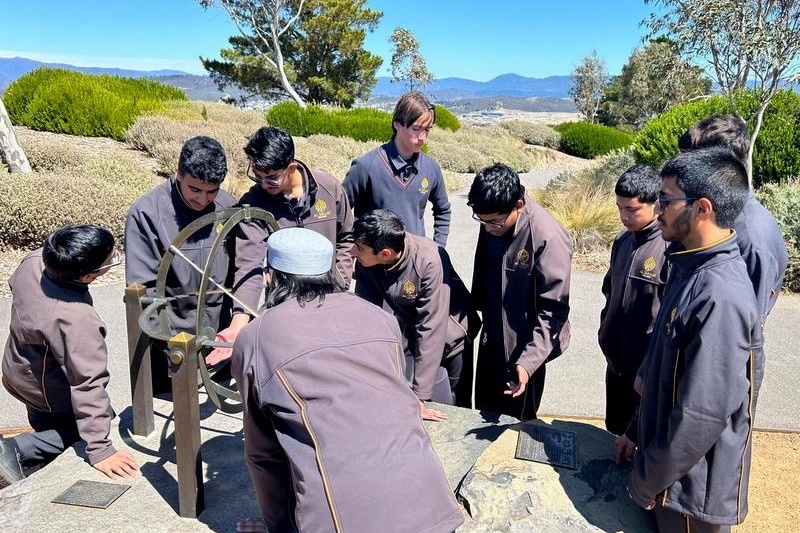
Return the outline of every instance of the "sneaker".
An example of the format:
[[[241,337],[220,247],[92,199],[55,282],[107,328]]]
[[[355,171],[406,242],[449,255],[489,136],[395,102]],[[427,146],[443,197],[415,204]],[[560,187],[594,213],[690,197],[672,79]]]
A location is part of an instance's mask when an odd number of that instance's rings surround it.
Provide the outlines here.
[[[0,436],[0,490],[12,484],[25,478],[22,468],[20,464],[16,444],[10,439],[6,439]]]

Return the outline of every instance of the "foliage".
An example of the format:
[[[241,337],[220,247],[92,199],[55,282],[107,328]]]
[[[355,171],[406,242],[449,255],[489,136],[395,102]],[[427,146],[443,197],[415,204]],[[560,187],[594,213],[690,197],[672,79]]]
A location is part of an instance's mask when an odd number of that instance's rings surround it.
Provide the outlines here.
[[[675,44],[665,39],[657,39],[641,49],[633,52],[624,66],[620,75],[613,78],[610,85],[604,88],[598,118],[601,123],[611,126],[629,125],[636,130],[640,129],[645,122],[676,105],[707,94],[711,91],[711,80],[703,74],[702,69],[681,60]]]
[[[587,166],[580,169],[563,172],[549,183],[545,189],[534,194],[535,199],[556,217],[572,233],[576,253],[584,253],[599,249],[605,249],[620,229],[619,218],[615,202],[614,185],[621,174],[635,163],[630,147],[622,150],[615,150],[597,159]]]
[[[578,109],[586,118],[590,122],[594,122],[599,108],[602,95],[602,89],[608,84],[608,75],[604,63],[594,49],[591,54],[585,57],[572,73],[572,84],[569,90],[569,94],[573,99]]]
[[[800,95],[792,91],[783,90],[776,93],[765,113],[762,132],[755,141],[753,164],[753,183],[757,187],[765,183],[786,181],[789,177],[800,176]],[[717,96],[687,103],[673,108],[646,124],[633,143],[637,161],[658,167],[677,153],[677,139],[695,122],[716,114],[729,114],[734,111],[728,97]],[[738,108],[746,112],[757,108],[759,104],[755,92],[749,89],[739,91],[733,96]]]
[[[416,89],[422,90],[433,81],[433,75],[428,69],[424,59],[420,52],[419,42],[410,30],[400,27],[396,27],[389,38],[392,47],[391,70],[393,82],[403,83],[409,91]]]
[[[55,142],[44,144],[29,151],[35,172],[16,175],[13,180],[0,180],[0,247],[34,248],[39,247],[48,233],[68,223],[91,223],[101,225],[109,229],[121,244],[123,237],[125,216],[130,204],[155,184],[153,175],[128,155],[113,153],[88,154],[74,150],[67,145]],[[57,158],[52,158],[52,153],[59,153]],[[42,162],[40,155],[49,158]]]
[[[60,69],[39,69],[23,76],[9,86],[3,95],[10,107],[9,112],[13,122],[39,130],[86,136],[109,137],[120,140],[124,139],[125,131],[140,113],[157,109],[167,100],[185,100],[185,94],[178,89],[151,80],[106,76],[98,76]]]
[[[503,121],[499,122],[500,126],[506,129],[515,137],[520,139],[528,144],[542,146],[554,149],[558,149],[560,143],[561,135],[553,128],[543,124],[539,124],[525,121],[514,120],[512,121]]]
[[[315,134],[323,134],[337,136],[344,136],[361,141],[375,140],[385,141],[392,137],[391,122],[391,115],[386,112],[370,108],[336,109],[327,109],[315,105],[311,105],[304,109],[291,102],[284,102],[271,107],[266,114],[267,123],[283,128],[293,136],[307,136]]]
[[[633,137],[629,134],[607,126],[582,122],[566,122],[554,126],[555,130],[561,134],[560,149],[567,154],[590,159],[607,153],[615,149],[622,148],[630,145],[633,141]]]
[[[797,215],[800,211],[800,181],[795,179],[782,184],[776,184],[772,183],[764,185],[757,193],[757,197],[762,203],[775,217],[782,230],[789,254],[789,262],[783,287],[793,292],[800,292],[800,219]]]
[[[221,89],[229,85],[236,85],[255,96],[276,97],[287,93],[301,108],[308,102],[333,104],[350,107],[357,98],[367,99],[376,81],[375,75],[383,60],[363,48],[366,32],[376,28],[382,13],[368,9],[364,0],[198,0],[205,6],[216,3],[222,5],[236,24],[241,35],[229,38],[230,48],[220,50],[221,61],[200,58],[203,65]]]
[[[735,115],[749,123],[753,142],[746,164],[752,180],[753,147],[761,131],[764,112],[780,87],[796,78],[800,64],[800,2],[789,0],[695,0],[688,2],[681,0],[644,0],[663,7],[663,15],[651,14],[647,22],[652,34],[667,32],[685,56],[706,61],[712,66],[715,81],[729,98]],[[746,87],[752,87],[758,105],[746,111],[739,108],[734,97],[735,92]]]
[[[435,108],[435,118],[436,116],[435,124],[439,127],[454,132],[458,130],[461,126],[460,122],[456,115],[448,109],[436,103]]]

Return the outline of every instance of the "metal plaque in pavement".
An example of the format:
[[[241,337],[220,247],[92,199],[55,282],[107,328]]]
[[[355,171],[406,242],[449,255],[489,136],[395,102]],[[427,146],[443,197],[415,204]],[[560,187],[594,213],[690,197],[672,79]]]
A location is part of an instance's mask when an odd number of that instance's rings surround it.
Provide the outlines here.
[[[130,488],[130,485],[106,483],[83,480],[79,480],[54,499],[51,502],[71,505],[104,509],[108,507],[126,491]]]
[[[519,426],[518,440],[515,458],[539,462],[572,469],[577,469],[577,440],[576,433],[572,431],[556,429],[539,423],[524,423]]]

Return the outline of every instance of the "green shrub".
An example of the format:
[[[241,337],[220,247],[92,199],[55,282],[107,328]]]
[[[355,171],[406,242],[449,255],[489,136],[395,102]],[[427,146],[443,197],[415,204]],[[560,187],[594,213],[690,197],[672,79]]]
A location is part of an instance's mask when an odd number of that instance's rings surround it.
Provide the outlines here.
[[[455,133],[461,126],[459,119],[448,109],[436,103],[435,108],[435,114],[436,118],[435,123],[438,127]]]
[[[753,183],[757,187],[764,183],[780,182],[800,174],[800,99],[800,95],[792,91],[778,91],[765,112],[763,125],[755,144],[753,163]],[[732,106],[726,96],[715,96],[707,99],[694,101],[674,107],[647,123],[636,138],[634,145],[637,161],[658,167],[677,153],[677,140],[689,127],[698,121],[716,114],[732,114]],[[757,103],[752,91],[746,90],[735,94],[737,105],[745,116],[756,109]]]
[[[186,99],[185,94],[178,89],[149,80],[106,76],[99,76],[58,69],[39,69],[21,77],[11,85],[4,95],[4,101],[10,102],[10,115],[13,122],[43,131],[98,137],[109,137],[123,141],[127,129],[141,112],[156,110],[165,100]]]
[[[566,122],[553,126],[555,130],[561,134],[560,150],[568,154],[589,159],[606,154],[615,149],[625,148],[633,142],[634,137],[629,134],[607,126],[584,122]]]
[[[772,183],[766,184],[757,191],[756,195],[763,204],[775,217],[782,230],[789,254],[789,262],[784,282],[784,288],[794,292],[800,292],[800,216],[800,181],[794,179],[782,184]]]
[[[370,108],[336,109],[326,109],[312,104],[303,109],[294,102],[282,102],[271,107],[266,113],[265,118],[269,124],[282,128],[293,136],[301,136],[305,137],[316,134],[322,134],[340,137],[348,137],[360,141],[386,141],[392,136],[391,115],[383,111]]]
[[[554,149],[558,149],[560,145],[561,136],[559,132],[547,125],[524,121],[516,120],[498,122],[502,127],[506,129],[515,137],[530,145],[536,145]]]

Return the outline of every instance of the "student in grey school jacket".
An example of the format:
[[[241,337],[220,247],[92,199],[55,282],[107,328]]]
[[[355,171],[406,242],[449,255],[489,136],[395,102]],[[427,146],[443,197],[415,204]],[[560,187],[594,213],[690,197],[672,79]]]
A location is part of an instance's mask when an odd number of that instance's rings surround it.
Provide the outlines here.
[[[482,312],[483,326],[478,353],[475,390],[476,407],[525,419],[535,418],[543,392],[547,362],[559,356],[567,349],[570,339],[569,304],[572,246],[571,237],[564,227],[543,208],[528,198],[516,172],[505,165],[498,163],[482,170],[476,175],[468,195],[469,206],[473,208],[473,217],[481,223],[475,255],[472,294],[478,308]]]
[[[631,423],[637,446],[628,486],[633,501],[645,508],[654,508],[660,531],[730,531],[729,525],[741,523],[746,516],[754,408],[754,368],[762,343],[758,305],[731,227],[742,207],[748,192],[746,171],[733,152],[723,147],[681,153],[664,166],[659,208],[663,239],[679,244],[678,250],[670,253],[670,275],[647,356],[640,372],[643,377],[642,397],[638,416]],[[625,456],[634,450],[624,435],[614,443]]]
[[[432,400],[436,402],[471,408],[472,384],[472,341],[480,328],[480,319],[467,289],[453,267],[446,251],[431,240],[405,231],[403,223],[397,215],[388,210],[378,209],[364,215],[354,222],[354,245],[351,253],[357,259],[355,294],[379,306],[386,304],[396,317],[403,333],[406,356],[406,376],[421,402]],[[436,387],[435,383],[440,366],[446,370],[450,386]],[[423,419],[440,420],[435,412],[423,408]]]
[[[403,379],[403,364],[399,329],[393,316],[352,294],[340,292],[330,272],[333,247],[323,236],[303,228],[286,228],[269,237],[267,310],[241,331],[234,345],[232,371],[244,400],[245,454],[267,531],[314,533],[348,532],[417,533],[450,533],[464,521],[421,420],[418,401]]]
[[[10,330],[2,361],[2,383],[12,396],[24,403],[33,433],[24,433],[9,439],[0,438],[0,486],[23,478],[23,470],[42,466],[53,460],[68,447],[81,440],[85,442],[89,463],[112,479],[131,476],[138,471],[138,466],[128,452],[116,450],[109,437],[113,412],[106,389],[109,380],[105,326],[94,308],[88,285],[121,261],[110,232],[98,226],[78,225],[59,228],[45,240],[44,247],[27,255],[9,279],[12,295]]]

